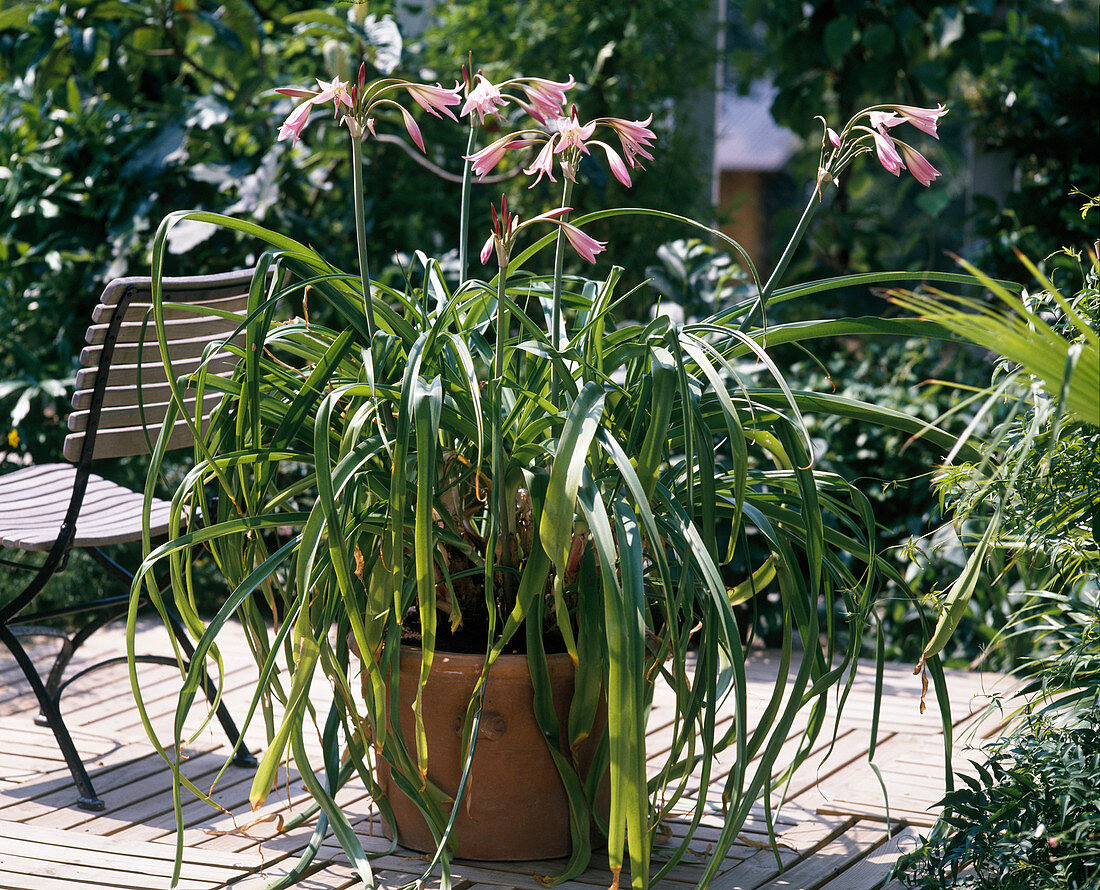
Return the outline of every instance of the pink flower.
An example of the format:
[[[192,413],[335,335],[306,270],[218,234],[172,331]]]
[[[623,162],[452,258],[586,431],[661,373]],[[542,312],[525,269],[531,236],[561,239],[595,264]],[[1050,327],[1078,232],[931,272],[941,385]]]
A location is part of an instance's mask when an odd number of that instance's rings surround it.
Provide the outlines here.
[[[932,109],[901,105],[893,106],[896,112],[906,121],[918,129],[938,139],[937,126],[938,119],[946,114],[948,110],[942,104]]]
[[[523,104],[524,109],[539,122],[545,124],[561,115],[565,100],[565,91],[576,85],[571,74],[566,82],[556,82],[541,78],[525,78],[517,80],[515,85],[525,93],[531,104]]]
[[[576,226],[559,220],[558,222],[565,234],[568,241],[580,256],[590,262],[595,263],[595,256],[606,248],[606,242],[601,242],[589,236]]]
[[[831,144],[836,148],[840,148],[842,144],[840,137],[832,128],[827,127],[826,130],[827,137]]]
[[[609,166],[613,174],[620,183],[627,187],[631,187],[632,183],[627,167],[618,153],[608,145],[599,141],[595,141],[591,144],[601,147],[606,154]]]
[[[620,138],[627,164],[632,167],[638,165],[635,158],[639,156],[652,161],[652,156],[647,149],[656,136],[648,127],[652,120],[652,114],[643,121],[630,121],[614,118],[607,118],[600,121],[613,129]]]
[[[419,105],[433,115],[437,117],[441,116],[439,112],[456,121],[458,120],[448,106],[459,104],[462,100],[459,92],[460,84],[456,82],[455,87],[450,89],[444,88],[439,85],[418,84],[406,83],[401,84]]]
[[[907,168],[916,180],[926,187],[930,185],[932,181],[940,175],[939,171],[931,165],[923,155],[904,142],[897,141],[896,145],[900,150]]]
[[[898,115],[891,111],[887,112],[879,111],[872,111],[868,114],[870,125],[880,132],[885,133],[888,128],[893,127],[905,122],[905,118]]]
[[[531,175],[537,172],[537,177],[528,188],[532,188],[541,180],[544,175],[548,177],[551,182],[556,182],[553,173],[553,159],[554,139],[550,138],[543,146],[532,165],[523,171],[526,175]]]
[[[574,114],[569,117],[559,118],[556,123],[557,133],[556,137],[551,137],[551,141],[555,141],[554,153],[560,153],[570,148],[576,148],[587,154],[588,150],[583,143],[592,136],[596,128],[595,121],[585,125],[580,125],[574,108]]]
[[[479,123],[484,124],[485,115],[495,113],[497,107],[505,105],[506,101],[501,95],[499,89],[479,73],[476,77],[477,85],[468,93],[466,101],[459,112],[459,116],[464,116],[473,112],[478,113]]]
[[[490,233],[480,252],[480,260],[483,265],[488,263],[493,251],[496,237],[496,233]]]
[[[295,108],[280,127],[278,141],[291,140],[292,145],[298,141],[302,130],[308,121],[314,103],[310,100],[299,105]]]
[[[877,154],[881,164],[886,170],[897,177],[904,166],[902,159],[897,151],[893,140],[877,130],[872,130]]]
[[[525,147],[530,144],[529,140],[516,140],[513,133],[499,139],[472,155],[463,157],[472,162],[472,170],[479,178],[483,178],[501,161],[508,150],[518,148]]]
[[[405,126],[410,136],[421,151],[425,153],[425,147],[421,133],[417,124],[411,115],[404,107],[397,105],[402,115]]]
[[[280,88],[275,90],[281,94],[306,100],[295,107],[280,128],[278,142],[290,138],[293,145],[300,138],[301,132],[308,121],[313,106],[330,101],[334,103],[334,110],[338,115],[341,105],[351,108],[353,104],[347,88],[348,84],[337,77],[327,83],[317,78],[318,90],[314,91],[291,88]]]

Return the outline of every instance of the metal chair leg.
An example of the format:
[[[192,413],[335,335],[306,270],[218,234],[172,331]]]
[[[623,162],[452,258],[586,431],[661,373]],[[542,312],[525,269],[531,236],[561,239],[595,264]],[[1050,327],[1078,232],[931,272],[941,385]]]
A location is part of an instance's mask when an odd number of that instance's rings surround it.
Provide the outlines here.
[[[216,711],[216,715],[234,751],[232,763],[240,767],[255,768],[258,762],[242,743],[240,734],[224,703],[220,702]],[[166,597],[165,602],[169,628],[190,662],[195,651],[170,597]],[[87,552],[99,563],[125,580],[133,582],[134,574],[98,548],[90,548]],[[90,625],[73,639],[73,649],[77,648],[96,629],[112,620],[116,616],[105,616],[94,628]],[[217,696],[217,689],[207,675],[204,679],[204,694],[212,705]],[[148,586],[143,582],[143,598],[147,603],[149,599]],[[126,613],[128,606],[117,613],[118,618]]]
[[[252,768],[256,767],[258,762],[255,757],[245,746],[239,731],[224,702],[220,701],[216,710],[216,715],[234,751],[232,763],[237,766]],[[190,662],[194,655],[194,648],[183,627],[176,616],[174,610],[169,610],[169,625],[174,636]],[[204,674],[203,680],[204,694],[212,705],[217,696],[217,688],[208,674]]]
[[[0,640],[12,653],[36,695],[41,711],[54,735],[80,795],[77,804],[80,808],[91,811],[103,811],[106,805],[97,795],[61,714],[56,698],[49,695],[33,663],[13,633],[5,626],[0,626]]]

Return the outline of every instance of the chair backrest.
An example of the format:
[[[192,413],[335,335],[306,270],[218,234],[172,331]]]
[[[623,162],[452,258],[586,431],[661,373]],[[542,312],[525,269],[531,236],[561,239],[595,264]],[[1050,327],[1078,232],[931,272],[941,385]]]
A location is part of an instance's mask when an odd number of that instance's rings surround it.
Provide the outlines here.
[[[65,440],[64,456],[75,463],[81,460],[86,443],[92,443],[91,459],[146,454],[157,439],[171,401],[171,392],[162,362],[152,316],[150,277],[131,277],[110,281],[95,309],[86,336],[87,347],[83,349],[68,425],[71,432]],[[244,319],[252,269],[214,275],[163,279],[163,301],[187,305],[165,306],[165,322],[168,345],[177,377],[199,368],[208,345],[232,337]],[[239,359],[224,348],[207,365],[207,374],[230,376]],[[188,425],[181,417],[173,426],[169,448],[187,447],[193,440]],[[219,392],[204,393],[202,416],[205,421],[220,399]],[[235,313],[231,319],[208,313],[207,309]],[[188,412],[195,417],[195,396],[186,401]],[[243,333],[236,336],[232,342],[243,343]]]

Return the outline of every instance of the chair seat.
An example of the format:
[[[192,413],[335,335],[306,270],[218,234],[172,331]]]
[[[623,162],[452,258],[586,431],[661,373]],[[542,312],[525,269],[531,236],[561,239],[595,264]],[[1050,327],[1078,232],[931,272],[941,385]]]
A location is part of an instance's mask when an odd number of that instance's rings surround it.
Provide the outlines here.
[[[0,544],[5,547],[29,551],[48,551],[56,540],[70,503],[76,472],[75,466],[68,464],[44,464],[27,467],[0,477]],[[83,503],[78,516],[74,546],[78,548],[107,546],[141,539],[143,495],[91,473]],[[166,500],[154,499],[151,506],[150,532],[154,537],[168,531],[171,505]]]

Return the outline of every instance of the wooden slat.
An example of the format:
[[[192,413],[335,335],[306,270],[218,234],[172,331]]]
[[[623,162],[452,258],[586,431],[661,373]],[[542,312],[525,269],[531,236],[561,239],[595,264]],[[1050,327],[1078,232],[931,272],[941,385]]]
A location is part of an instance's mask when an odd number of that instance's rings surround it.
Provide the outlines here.
[[[0,820],[0,838],[6,838],[44,843],[61,848],[87,849],[88,839],[84,833],[76,833],[47,828],[37,825]],[[174,852],[170,846],[162,844],[138,843],[123,837],[99,837],[95,849],[118,855],[142,857],[154,862],[171,862],[174,858]],[[186,850],[184,856],[186,862],[236,871],[249,869],[258,864],[258,856],[254,854],[228,853],[198,848]]]
[[[780,861],[785,869],[789,869],[815,851],[853,828],[856,824],[856,819],[841,817],[827,817],[811,822],[805,822],[781,834],[778,848]],[[781,872],[772,849],[761,849],[746,859],[725,870],[712,882],[710,890],[752,890],[773,879]]]
[[[168,383],[163,380],[158,383],[151,383],[143,380],[141,385],[129,385],[109,387],[105,390],[103,408],[130,407],[144,404],[167,403],[172,397],[172,392]],[[85,410],[91,407],[92,389],[83,389],[75,392],[71,401],[72,409]],[[232,374],[232,369],[224,369],[217,375],[208,373],[206,387],[207,392],[214,392],[210,377],[217,376],[221,379]]]
[[[244,333],[239,333],[230,340],[236,326],[226,326],[224,330],[213,336],[168,341],[169,352],[174,361],[200,357],[209,350],[213,353],[215,349],[227,355],[232,355],[224,343],[230,343],[242,348],[245,340]],[[158,342],[154,340],[142,343],[120,344],[113,350],[111,358],[112,366],[139,365],[161,365],[162,359]],[[80,362],[86,368],[98,368],[102,356],[103,345],[85,346],[80,355]]]
[[[104,840],[97,841],[94,849],[74,843],[75,837],[62,845],[47,841],[28,832],[29,837],[3,836],[4,855],[21,856],[29,860],[63,862],[66,866],[89,867],[96,869],[109,869],[121,872],[135,872],[152,877],[169,878],[175,865],[167,855],[158,855],[157,848],[164,845],[126,843],[120,846]],[[239,872],[249,870],[247,865],[244,869],[228,869],[224,867],[189,861],[185,873],[186,879],[207,882],[213,887],[239,876]],[[67,835],[67,832],[52,832],[51,835]],[[165,848],[162,853],[166,854],[170,851]]]
[[[141,364],[113,365],[109,377],[109,386],[114,387],[130,387],[155,385],[168,379],[160,362]],[[220,353],[205,363],[199,358],[186,359],[178,362],[173,362],[173,370],[177,377],[192,374],[204,366],[208,373],[218,373],[231,372],[236,366],[238,358]],[[85,368],[77,372],[76,386],[78,390],[94,388],[96,369]]]
[[[873,890],[880,887],[889,875],[901,854],[912,851],[919,843],[919,835],[913,828],[906,828],[887,840],[871,852],[860,859],[841,875],[820,888],[820,890]]]
[[[140,426],[144,424],[150,426],[159,426],[164,420],[171,402],[152,403],[144,402],[140,405],[131,405],[101,409],[99,430]],[[68,429],[75,432],[86,430],[90,411],[83,410],[70,413],[68,420]],[[203,416],[208,415],[221,400],[222,393],[209,391],[203,395]],[[183,401],[188,416],[194,417],[197,398],[193,397]]]
[[[758,885],[752,890],[789,890],[793,887],[817,887],[844,874],[865,855],[866,851],[877,848],[889,838],[884,825],[857,823],[840,835],[814,851],[814,855],[803,858],[798,864],[788,868],[774,879]],[[852,890],[862,890],[859,886],[844,884]]]
[[[201,299],[221,298],[227,296],[247,293],[252,276],[251,270],[238,270],[236,271],[198,277],[175,277],[167,276],[162,279],[162,292],[166,301],[186,301],[191,302]],[[152,293],[149,278],[134,277],[115,280],[104,292],[102,299],[104,305],[116,305],[128,288],[134,288],[137,292],[132,299],[139,299]]]
[[[99,431],[95,438],[94,459],[148,454],[156,443],[160,434],[159,429],[152,427],[134,426],[130,427],[108,429]],[[169,450],[187,447],[193,443],[193,436],[187,421],[180,418],[173,426],[167,445]],[[85,437],[82,431],[66,436],[63,451],[65,458],[74,462],[79,460]]]
[[[3,497],[0,501],[0,515],[7,511],[22,511],[26,505],[59,492],[71,491],[76,471],[70,464],[47,464],[28,467],[0,477],[0,493]],[[98,478],[93,476],[88,485],[92,486],[92,480]]]
[[[75,882],[71,886],[95,887],[122,888],[129,890],[162,890],[166,883],[164,877],[148,874],[135,864],[132,869],[120,870],[70,862],[54,858],[60,851],[54,852],[53,848],[45,848],[43,852],[47,859],[33,859],[9,853],[0,854],[0,867],[8,873],[8,877],[0,877],[0,889],[5,886],[4,881],[13,879],[19,882],[6,885],[14,890],[26,890],[27,886],[23,875],[32,875],[38,878],[62,878],[66,881]],[[194,880],[183,878],[175,886],[181,890],[213,890],[221,885],[219,881],[205,880]]]
[[[199,335],[223,330],[228,320],[219,315],[201,314],[208,309],[217,312],[232,312],[244,319],[243,313],[247,305],[247,295],[204,301],[186,305],[165,306],[164,314],[166,327],[170,329],[187,330]],[[131,302],[128,313],[119,330],[118,342],[155,341],[156,337],[151,304],[147,302]],[[90,345],[103,343],[114,308],[101,305],[96,307],[103,322],[88,326],[84,341]]]

